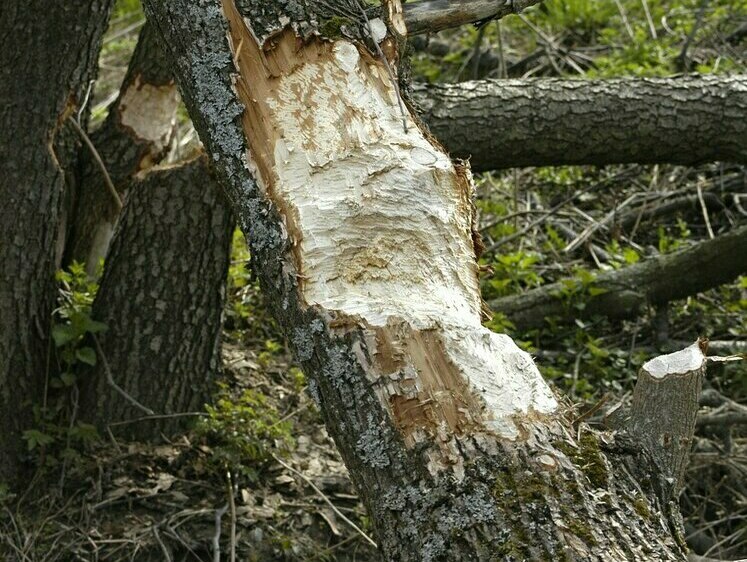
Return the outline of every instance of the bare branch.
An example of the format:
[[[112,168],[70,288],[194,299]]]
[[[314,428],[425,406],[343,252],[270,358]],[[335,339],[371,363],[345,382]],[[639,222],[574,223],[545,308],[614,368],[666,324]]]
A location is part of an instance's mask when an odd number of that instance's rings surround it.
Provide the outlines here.
[[[414,3],[408,3],[404,5],[404,17],[407,30],[409,35],[413,35],[438,31],[484,20],[499,19],[513,13],[518,13],[531,5],[538,4],[541,0],[470,0],[424,0]]]

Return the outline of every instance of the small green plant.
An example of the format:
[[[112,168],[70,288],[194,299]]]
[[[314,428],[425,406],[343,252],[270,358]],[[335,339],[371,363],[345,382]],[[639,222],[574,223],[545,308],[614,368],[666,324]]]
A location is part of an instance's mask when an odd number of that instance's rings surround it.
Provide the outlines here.
[[[106,330],[106,325],[93,319],[91,315],[91,309],[98,287],[96,282],[88,277],[83,264],[74,262],[67,271],[57,271],[56,278],[59,284],[59,305],[55,312],[52,329],[52,336],[60,365],[60,374],[50,379],[50,386],[54,388],[70,387],[76,383],[76,367],[80,364],[94,366],[97,360],[96,351],[90,346],[85,344],[86,336]]]
[[[250,481],[255,482],[262,471],[271,460],[274,454],[286,455],[293,446],[290,421],[282,421],[278,412],[267,400],[265,396],[253,389],[247,389],[239,396],[235,398],[230,395],[226,386],[222,385],[215,404],[206,406],[207,416],[198,422],[197,433],[205,439],[211,449],[210,464],[222,474],[229,473],[246,477]]]
[[[679,250],[684,244],[686,239],[690,237],[690,231],[686,222],[680,218],[678,218],[676,227],[678,231],[675,235],[670,234],[672,229],[661,226],[658,227],[658,236],[659,240],[658,244],[659,250],[662,254],[669,253]]]
[[[541,285],[543,280],[534,266],[539,260],[538,254],[524,251],[516,251],[501,255],[497,255],[491,264],[494,274],[486,282],[484,294],[487,299],[503,296],[519,292],[525,289]]]
[[[106,325],[91,318],[91,309],[98,287],[97,282],[88,277],[84,264],[74,262],[67,271],[58,271],[55,276],[59,285],[58,296],[58,306],[54,313],[51,332],[57,369],[47,374],[47,383],[41,403],[32,404],[35,426],[24,431],[22,435],[27,445],[28,451],[37,458],[38,464],[42,469],[56,466],[60,463],[79,458],[79,450],[99,439],[95,426],[76,420],[78,392],[77,385],[80,366],[95,366],[97,359],[96,352],[88,343],[88,336],[105,331]]]

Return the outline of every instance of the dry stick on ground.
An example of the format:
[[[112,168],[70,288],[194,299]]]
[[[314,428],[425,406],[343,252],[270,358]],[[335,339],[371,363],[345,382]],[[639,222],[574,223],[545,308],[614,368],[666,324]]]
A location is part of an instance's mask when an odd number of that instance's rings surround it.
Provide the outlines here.
[[[370,544],[375,548],[377,548],[377,544],[361,529],[351,520],[343,514],[313,482],[312,480],[302,473],[286,463],[273,454],[273,458],[282,466],[305,481],[320,497],[334,512],[358,533]]]
[[[213,552],[213,562],[220,562],[220,547],[221,525],[222,517],[227,511],[229,506],[226,504],[215,511],[215,530],[212,538]]]
[[[108,384],[119,394],[124,398],[132,405],[143,412],[148,416],[155,416],[156,414],[153,410],[143,405],[119,386],[115,381],[107,359],[96,335],[92,333],[91,335],[99,357],[106,374]]]
[[[531,290],[525,293],[496,299],[489,303],[492,311],[504,313],[519,329],[542,327],[549,316],[567,319],[583,316],[603,315],[615,319],[631,318],[639,314],[647,304],[659,304],[683,298],[728,282],[747,272],[747,224],[711,240],[704,241],[682,251],[649,259],[621,270],[606,272],[597,276],[593,283],[594,288],[606,291],[595,296],[584,296],[588,305],[581,312],[562,298],[564,284],[559,282]]]

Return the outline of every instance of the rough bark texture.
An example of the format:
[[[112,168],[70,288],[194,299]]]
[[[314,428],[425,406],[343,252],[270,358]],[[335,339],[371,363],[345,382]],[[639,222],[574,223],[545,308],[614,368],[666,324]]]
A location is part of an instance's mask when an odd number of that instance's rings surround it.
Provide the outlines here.
[[[474,22],[488,21],[494,19],[499,19],[513,13],[518,13],[530,6],[537,4],[542,0],[512,0],[501,3],[494,0],[461,0],[457,2],[450,0],[422,0],[404,4],[404,21],[409,35],[425,33],[432,33]]]
[[[45,375],[50,317],[55,297],[53,277],[60,202],[65,186],[65,172],[71,170],[76,160],[77,145],[65,120],[76,111],[95,75],[98,54],[113,0],[88,0],[64,1],[32,0],[27,2],[2,2],[0,12],[0,261],[2,268],[0,275],[0,481],[13,479],[24,450],[19,434],[32,424],[30,401],[42,401],[41,390]]]
[[[122,199],[126,199],[126,189],[134,175],[159,163],[167,154],[175,128],[178,97],[169,62],[157,42],[157,36],[149,25],[144,25],[117,100],[110,106],[108,116],[102,125],[90,135],[110,176]],[[81,170],[69,239],[66,245],[65,262],[85,262],[90,276],[95,273],[100,260],[104,258],[115,227],[120,210],[106,186],[102,171],[89,151],[82,153]]]
[[[275,1],[171,1],[147,0],[145,12],[162,33],[174,59],[176,73],[193,120],[214,161],[248,239],[262,286],[310,381],[309,387],[366,503],[385,560],[682,560],[682,546],[668,530],[668,521],[654,508],[654,495],[641,499],[638,485],[603,454],[597,436],[582,427],[578,433],[562,415],[530,358],[504,336],[490,335],[480,327],[477,271],[471,237],[470,177],[465,169],[451,165],[408,114],[403,116],[382,60],[346,39],[322,40],[311,33],[316,26],[326,29],[324,18],[305,5]],[[394,42],[384,38],[381,49],[394,60]],[[401,5],[387,2],[389,18],[401,13]]]
[[[513,296],[496,299],[490,302],[491,310],[505,314],[520,329],[542,327],[548,317],[569,320],[578,316],[587,317],[602,315],[614,319],[624,319],[634,317],[642,312],[645,306],[661,304],[686,297],[731,281],[747,272],[747,226],[743,226],[712,240],[705,241],[679,252],[650,259],[620,270],[605,272],[598,275],[593,283],[593,287],[606,291],[593,296],[579,286],[586,307],[581,311],[574,306],[573,295],[568,295],[562,283],[554,283]]]
[[[651,453],[659,470],[662,493],[665,503],[675,502],[684,485],[685,472],[689,459],[697,416],[702,383],[706,368],[707,341],[699,341],[687,348],[671,354],[658,357],[644,364],[639,374],[633,396],[630,414],[630,432],[642,441]]]
[[[691,165],[714,160],[747,163],[747,78],[743,76],[693,76],[677,78],[649,78],[594,80],[566,80],[558,79],[473,81],[457,84],[415,85],[413,96],[432,132],[455,157],[469,158],[473,169],[477,171],[514,167],[583,164],[602,165],[617,163],[670,163]]]
[[[134,406],[108,382],[108,370],[117,385],[138,402],[159,415],[200,410],[209,397],[213,379],[220,366],[219,340],[232,233],[234,223],[217,182],[212,179],[204,157],[183,165],[152,170],[132,185],[128,201],[115,234],[92,312],[93,317],[107,325],[109,330],[97,336],[104,358],[100,357],[84,395],[82,411],[101,425],[144,417],[145,413]],[[114,428],[116,433],[139,438],[157,437],[162,431],[167,433],[183,424],[188,419],[175,417],[121,425]]]

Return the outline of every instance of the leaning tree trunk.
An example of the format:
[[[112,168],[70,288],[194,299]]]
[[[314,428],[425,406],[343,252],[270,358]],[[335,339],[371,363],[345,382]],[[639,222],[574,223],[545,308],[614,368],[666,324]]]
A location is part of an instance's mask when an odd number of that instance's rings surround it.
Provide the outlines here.
[[[692,165],[715,160],[747,163],[747,76],[701,76],[697,77],[594,80],[537,79],[529,80],[487,80],[454,84],[416,85],[413,96],[432,132],[455,157],[468,158],[473,169],[480,171],[513,167],[583,164],[602,165],[617,163],[668,163]]]
[[[369,511],[385,560],[683,560],[684,543],[677,533],[676,508],[657,500],[653,481],[635,482],[618,457],[635,457],[633,465],[653,472],[653,463],[611,434],[600,438],[583,426],[574,427],[530,358],[507,337],[482,328],[471,198],[473,186],[468,168],[453,164],[403,105],[391,76],[406,31],[399,2],[385,2],[387,27],[379,18],[367,23],[355,19],[361,8],[356,0],[313,2],[206,0],[145,1],[147,15],[165,37],[190,114],[215,163],[248,239],[262,286],[309,379],[309,386]]]
[[[22,457],[21,432],[32,424],[30,402],[40,402],[49,353],[47,346],[51,313],[55,298],[54,274],[60,200],[65,188],[66,176],[74,168],[78,146],[67,120],[75,117],[95,74],[102,35],[106,27],[113,0],[32,0],[27,2],[4,2],[0,10],[0,260],[3,268],[0,277],[0,481],[13,479]]]
[[[94,276],[101,259],[105,257],[121,209],[119,201],[127,198],[126,189],[135,174],[151,168],[167,156],[176,125],[176,115],[179,99],[169,62],[158,44],[158,37],[147,23],[141,32],[118,97],[109,108],[106,120],[90,137],[97,149],[101,163],[89,152],[83,154],[75,204],[65,248],[65,264],[74,261],[85,262],[89,275]],[[112,186],[121,198],[116,200],[111,191]],[[105,177],[101,164],[110,178]]]
[[[212,383],[220,367],[220,330],[234,221],[220,189],[208,170],[206,159],[202,157],[182,165],[154,169],[132,184],[126,205],[113,239],[99,290],[93,305],[92,317],[108,326],[107,331],[96,336],[98,363],[87,381],[81,409],[101,427],[117,423],[115,433],[134,438],[152,438],[182,428],[187,418],[170,415],[200,410],[210,396]]]

